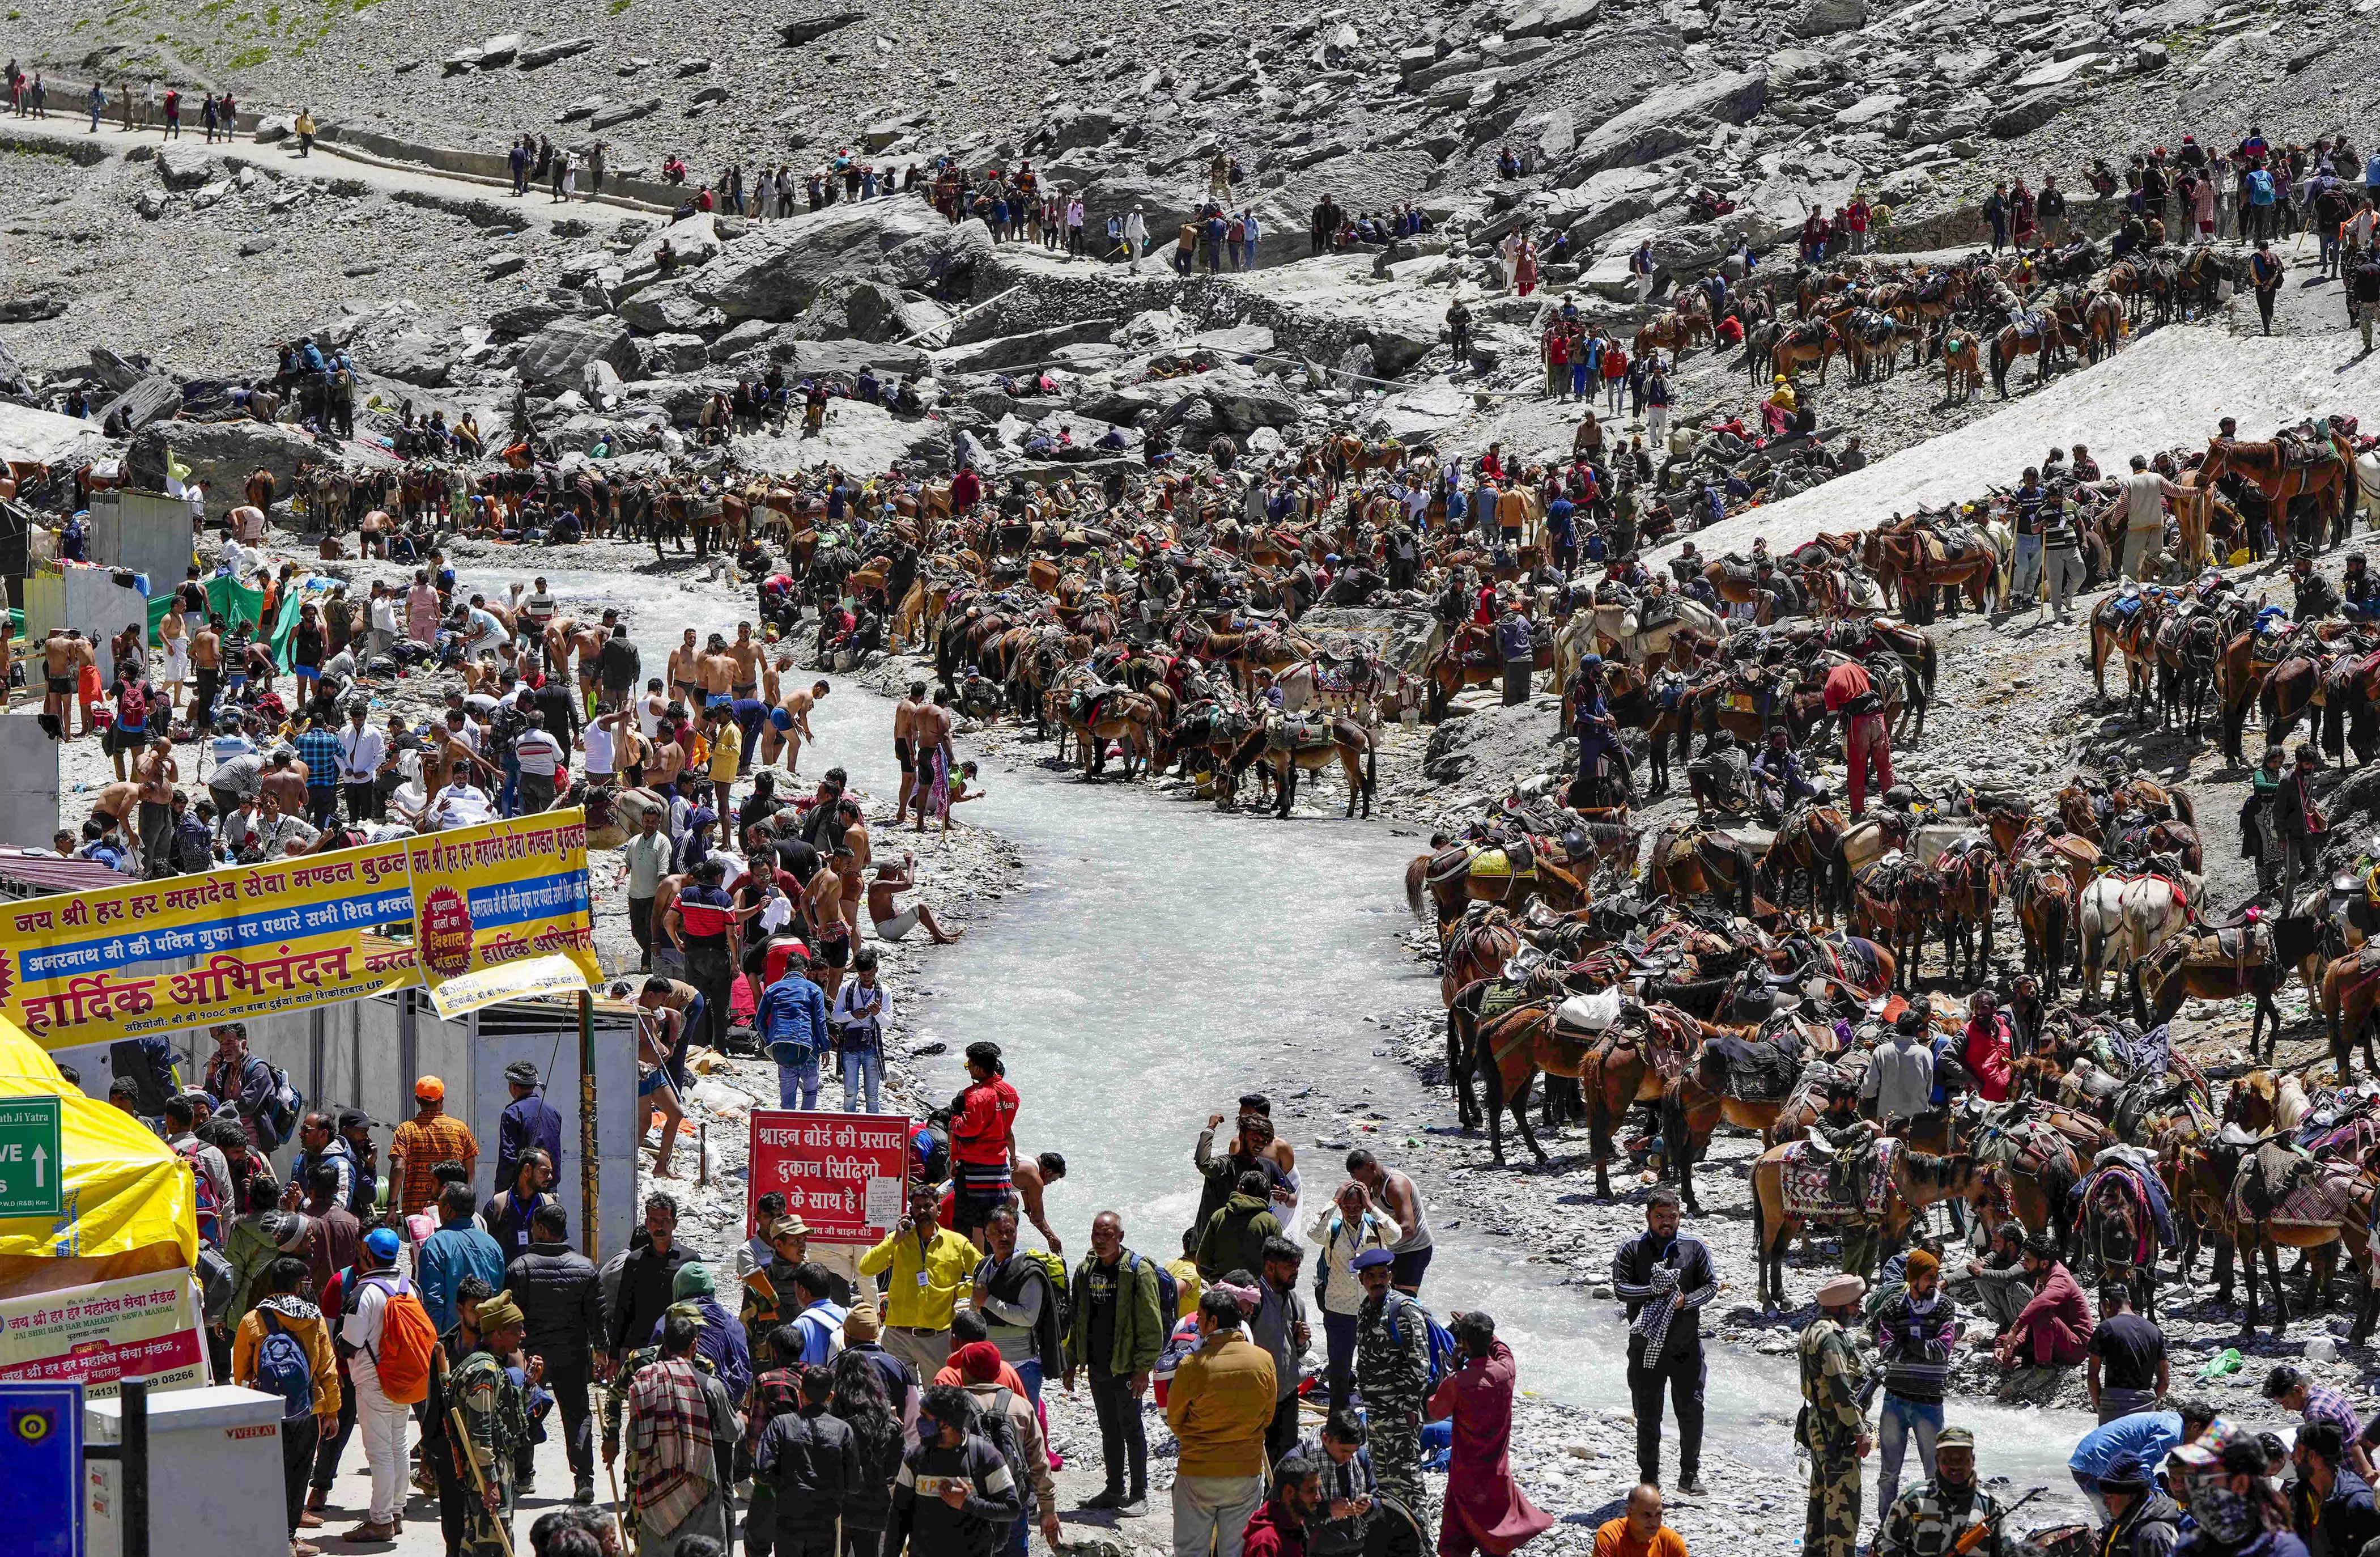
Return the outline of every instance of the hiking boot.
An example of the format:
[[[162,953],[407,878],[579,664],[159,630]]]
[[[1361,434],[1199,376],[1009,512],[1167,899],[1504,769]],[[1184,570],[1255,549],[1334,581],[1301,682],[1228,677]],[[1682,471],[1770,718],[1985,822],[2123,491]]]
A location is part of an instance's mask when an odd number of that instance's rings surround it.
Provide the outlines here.
[[[1140,1518],[1146,1516],[1148,1510],[1146,1495],[1142,1494],[1122,1503],[1115,1509],[1120,1518]]]
[[[1706,1490],[1698,1474],[1690,1473],[1682,1478],[1678,1490],[1681,1495],[1690,1497],[1702,1497],[1706,1495]]]
[[[1111,1510],[1120,1506],[1124,1500],[1122,1492],[1118,1490],[1109,1489],[1088,1498],[1078,1505],[1082,1510]]]
[[[578,1505],[590,1505],[596,1502],[596,1494],[594,1485],[591,1478],[581,1478],[577,1483],[572,1501]]]
[[[395,1526],[376,1524],[367,1520],[342,1533],[337,1539],[348,1544],[386,1542],[392,1540],[396,1533]]]

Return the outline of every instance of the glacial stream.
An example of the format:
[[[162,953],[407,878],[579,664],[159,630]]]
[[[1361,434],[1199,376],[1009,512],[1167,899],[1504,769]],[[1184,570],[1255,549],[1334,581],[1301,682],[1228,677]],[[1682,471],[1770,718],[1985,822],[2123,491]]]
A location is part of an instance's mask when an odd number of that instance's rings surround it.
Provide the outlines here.
[[[961,814],[1012,839],[1026,860],[1023,886],[929,963],[931,993],[908,1004],[905,1020],[950,1045],[943,1081],[956,1090],[959,1050],[978,1038],[1001,1042],[1024,1101],[1019,1133],[1027,1150],[1061,1149],[1071,1171],[1049,1202],[1072,1256],[1094,1210],[1119,1209],[1135,1247],[1170,1258],[1196,1208],[1198,1185],[1189,1159],[1198,1129],[1246,1090],[1269,1092],[1302,1167],[1304,1222],[1342,1179],[1338,1158],[1360,1141],[1396,1162],[1402,1133],[1358,1134],[1354,1117],[1376,1102],[1394,1119],[1420,1090],[1414,1075],[1383,1053],[1386,1031],[1366,1016],[1437,1003],[1436,976],[1402,953],[1402,873],[1416,845],[1383,827],[1308,815],[1288,823],[1217,818],[1207,808],[1120,784],[1087,785],[1026,758],[982,761],[988,797]],[[1505,1240],[1442,1224],[1458,1214],[1431,1196],[1438,1250],[1424,1290],[1434,1309],[1487,1308],[1520,1360],[1524,1388],[1588,1410],[1626,1412],[1625,1332],[1618,1306],[1560,1281]],[[1706,1399],[1709,1452],[1774,1473],[1793,1473],[1791,1425],[1801,1400],[1793,1363],[1711,1343]],[[648,675],[657,675],[683,626],[732,633],[749,607],[711,585],[690,590],[649,576],[549,574],[570,609],[596,602],[628,607]],[[1959,1402],[1949,1417],[1976,1430],[1984,1472],[2023,1488],[2046,1482],[2060,1513],[2080,1508],[2064,1465],[2088,1417]],[[811,716],[820,741],[802,754],[808,779],[837,764],[879,798],[892,794],[892,704],[849,676],[830,676],[836,689]],[[1730,1307],[1750,1289],[1752,1271],[1722,1269]],[[1339,804],[1335,774],[1319,804]],[[476,568],[466,588],[493,583]]]

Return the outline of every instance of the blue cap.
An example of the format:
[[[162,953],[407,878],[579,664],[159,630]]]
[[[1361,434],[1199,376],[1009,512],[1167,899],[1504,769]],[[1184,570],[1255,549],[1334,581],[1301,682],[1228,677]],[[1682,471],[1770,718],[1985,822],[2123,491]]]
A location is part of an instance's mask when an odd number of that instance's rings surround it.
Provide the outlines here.
[[[401,1243],[397,1233],[389,1228],[376,1228],[366,1235],[363,1241],[366,1247],[377,1258],[383,1260],[395,1260],[400,1252]]]
[[[1373,1247],[1357,1254],[1351,1262],[1352,1268],[1357,1271],[1392,1264],[1395,1259],[1393,1252],[1386,1248]]]

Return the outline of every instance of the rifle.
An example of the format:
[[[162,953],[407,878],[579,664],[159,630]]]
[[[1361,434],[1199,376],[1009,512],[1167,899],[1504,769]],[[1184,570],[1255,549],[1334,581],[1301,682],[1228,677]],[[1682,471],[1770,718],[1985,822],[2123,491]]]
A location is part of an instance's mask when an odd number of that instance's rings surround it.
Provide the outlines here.
[[[2019,1510],[2046,1491],[2046,1487],[2035,1487],[2016,1502],[1982,1523],[1971,1527],[1959,1538],[1951,1549],[1954,1557],[1965,1557],[1982,1544],[1987,1537],[1996,1536],[2002,1523]]]

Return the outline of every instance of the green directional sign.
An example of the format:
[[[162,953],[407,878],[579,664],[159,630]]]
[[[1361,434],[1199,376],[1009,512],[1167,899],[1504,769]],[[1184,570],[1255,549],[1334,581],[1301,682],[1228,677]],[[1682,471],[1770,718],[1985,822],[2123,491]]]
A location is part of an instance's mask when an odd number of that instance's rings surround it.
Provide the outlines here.
[[[0,1218],[56,1216],[62,1213],[61,1103],[57,1098],[0,1100]]]

